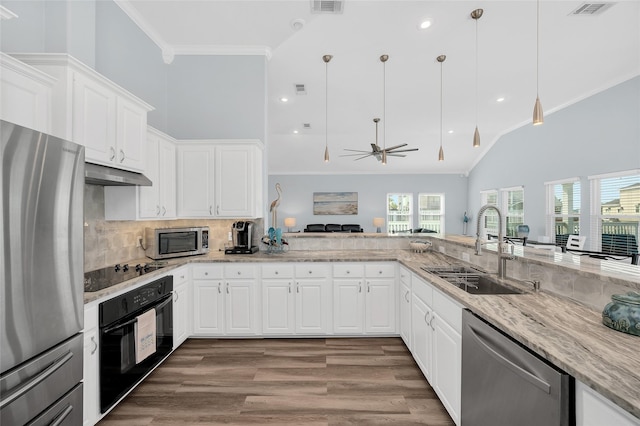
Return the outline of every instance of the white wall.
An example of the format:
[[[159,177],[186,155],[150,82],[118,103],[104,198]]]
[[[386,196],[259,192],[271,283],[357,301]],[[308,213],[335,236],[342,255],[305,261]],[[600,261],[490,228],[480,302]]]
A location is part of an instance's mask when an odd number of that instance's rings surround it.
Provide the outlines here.
[[[525,209],[525,221],[531,228],[530,238],[535,240],[539,235],[545,235],[545,182],[574,177],[581,177],[581,233],[589,236],[589,184],[587,176],[640,168],[640,77],[636,77],[547,116],[544,124],[539,126],[526,125],[501,137],[487,154],[469,174],[469,194],[468,205],[471,211],[476,212],[480,206],[480,191],[520,185],[524,185]]]
[[[467,187],[467,178],[459,175],[443,175],[425,174],[422,175],[269,175],[267,205],[276,198],[275,184],[280,183],[282,190],[281,204],[278,208],[278,218],[279,226],[284,228],[283,221],[285,217],[295,217],[297,222],[296,227],[301,230],[309,223],[361,224],[365,232],[376,232],[372,223],[374,217],[386,217],[386,193],[414,193],[414,206],[417,206],[417,193],[445,193],[445,219],[446,233],[462,234],[462,217],[466,209]],[[358,214],[334,216],[330,215],[313,215],[313,192],[345,191],[358,193]],[[414,227],[417,227],[417,209],[414,208]],[[269,215],[265,220],[265,226],[271,226],[271,219]]]

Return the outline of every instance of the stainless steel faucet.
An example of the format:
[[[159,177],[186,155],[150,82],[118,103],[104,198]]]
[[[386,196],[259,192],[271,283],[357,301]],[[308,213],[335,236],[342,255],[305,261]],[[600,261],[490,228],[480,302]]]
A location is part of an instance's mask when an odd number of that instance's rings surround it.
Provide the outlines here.
[[[481,223],[481,219],[486,210],[491,209],[495,210],[497,212],[499,224],[498,223],[499,230],[497,251],[498,249],[498,275],[500,278],[504,278],[506,274],[506,260],[512,260],[516,257],[512,254],[504,253],[503,250],[504,246],[503,235],[503,217],[501,211],[495,205],[487,204],[480,208],[477,217],[477,227],[475,247],[476,251],[475,255],[481,255],[481,248],[482,244],[480,236]]]

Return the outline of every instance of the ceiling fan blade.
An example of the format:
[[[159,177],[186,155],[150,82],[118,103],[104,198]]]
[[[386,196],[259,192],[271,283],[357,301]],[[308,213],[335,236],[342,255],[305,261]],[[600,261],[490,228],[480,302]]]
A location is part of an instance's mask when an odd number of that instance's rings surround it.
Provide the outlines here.
[[[340,157],[357,156],[363,155],[368,156],[374,155],[375,154],[368,152],[364,151],[360,151],[352,154],[344,154],[340,155]]]
[[[371,153],[368,154],[363,156],[362,156],[358,158],[354,159],[354,161],[357,161],[374,155]]]
[[[391,153],[387,153],[387,156],[400,157],[406,157],[406,155],[402,154]]]
[[[366,153],[370,153],[370,151],[363,150],[347,149],[346,148],[343,150],[347,151],[356,152]]]
[[[405,144],[400,144],[392,147],[386,148],[387,153],[388,152],[392,150],[406,146],[407,146],[407,143],[403,143]]]
[[[388,155],[390,153],[404,152],[417,151],[418,151],[418,148],[410,148],[406,149],[390,151],[387,150]]]

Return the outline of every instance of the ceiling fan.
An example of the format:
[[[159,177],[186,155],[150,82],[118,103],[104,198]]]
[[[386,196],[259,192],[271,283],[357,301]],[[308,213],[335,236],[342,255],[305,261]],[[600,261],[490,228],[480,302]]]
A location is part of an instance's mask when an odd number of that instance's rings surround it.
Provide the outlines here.
[[[404,148],[407,144],[401,144],[387,148],[381,149],[378,143],[378,126],[379,118],[374,118],[373,120],[375,124],[376,132],[375,143],[371,143],[372,150],[370,151],[347,149],[344,150],[354,152],[354,154],[347,154],[341,155],[342,157],[351,156],[359,156],[354,161],[372,156],[386,164],[386,156],[405,157],[406,155],[402,152],[417,151],[418,148],[399,149]]]

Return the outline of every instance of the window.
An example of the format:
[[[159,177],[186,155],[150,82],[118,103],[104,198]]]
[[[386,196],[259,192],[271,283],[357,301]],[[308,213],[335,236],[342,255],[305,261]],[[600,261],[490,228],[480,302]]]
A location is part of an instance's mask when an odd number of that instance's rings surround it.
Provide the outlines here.
[[[524,224],[524,192],[523,187],[515,187],[513,188],[506,188],[501,190],[501,202],[502,206],[501,210],[503,214],[504,218],[505,227],[504,231],[506,236],[517,237],[517,226],[523,224]]]
[[[389,233],[405,232],[410,230],[413,228],[412,219],[412,209],[413,193],[391,193],[387,195],[387,228]]]
[[[546,234],[554,237],[554,242],[565,246],[569,235],[580,235],[580,221],[581,187],[578,177],[561,181],[551,182],[546,183],[547,199],[547,219]]]
[[[487,235],[499,235],[498,224],[498,216],[495,210],[488,210],[484,213],[483,222],[483,229],[484,229],[481,233],[481,238],[487,238]],[[481,191],[481,200],[482,206],[489,204],[493,205],[498,206],[498,191],[496,190]]]
[[[638,207],[640,203],[640,170],[590,177],[591,183],[591,241],[590,245],[592,249],[612,254],[633,254],[638,252],[638,225],[640,221],[640,215]]]
[[[419,196],[419,227],[425,229],[444,235],[444,194],[435,194],[421,193]]]

